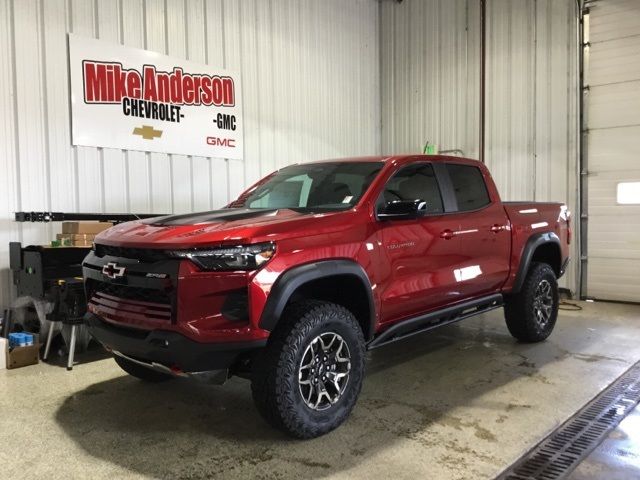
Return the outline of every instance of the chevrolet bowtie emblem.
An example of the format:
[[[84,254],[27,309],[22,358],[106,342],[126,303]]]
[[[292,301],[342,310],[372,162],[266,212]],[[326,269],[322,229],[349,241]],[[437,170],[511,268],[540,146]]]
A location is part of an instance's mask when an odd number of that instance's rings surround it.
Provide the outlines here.
[[[138,127],[134,128],[133,133],[135,135],[140,135],[143,139],[150,140],[161,137],[163,131],[159,130],[155,130],[152,126],[144,125],[142,127]]]
[[[109,278],[114,279],[119,278],[124,276],[126,268],[118,266],[115,262],[109,262],[102,267],[102,273]]]

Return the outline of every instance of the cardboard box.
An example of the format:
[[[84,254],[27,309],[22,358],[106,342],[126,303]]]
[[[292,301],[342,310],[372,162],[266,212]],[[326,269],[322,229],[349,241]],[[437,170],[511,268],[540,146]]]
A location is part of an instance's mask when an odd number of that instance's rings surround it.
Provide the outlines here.
[[[66,234],[57,234],[56,238],[59,241],[61,246],[84,246],[91,247],[96,235],[94,234]]]
[[[40,347],[38,335],[34,335],[34,344],[29,346],[20,347],[16,347],[9,351],[8,344],[5,344],[6,357],[6,369],[13,369],[31,365],[38,364],[39,360],[39,353]]]
[[[113,224],[109,222],[73,221],[67,222],[62,222],[62,234],[92,234],[94,235],[103,231],[113,226]]]

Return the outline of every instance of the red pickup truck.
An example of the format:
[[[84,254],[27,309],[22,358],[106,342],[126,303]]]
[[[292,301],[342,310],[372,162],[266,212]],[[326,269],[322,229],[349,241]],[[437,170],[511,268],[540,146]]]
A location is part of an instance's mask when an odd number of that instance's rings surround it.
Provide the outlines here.
[[[159,217],[122,224],[101,233],[83,264],[88,308],[86,321],[94,337],[113,353],[116,361],[127,373],[148,381],[163,381],[179,375],[223,381],[231,374],[251,379],[252,391],[258,410],[272,425],[300,438],[313,438],[334,429],[345,420],[355,403],[363,382],[365,351],[481,313],[504,306],[507,327],[513,336],[524,343],[542,341],[553,331],[558,309],[557,279],[565,272],[571,235],[569,212],[561,203],[502,203],[486,166],[474,160],[443,156],[404,155],[400,156],[355,158],[291,165],[265,177],[222,210]]]

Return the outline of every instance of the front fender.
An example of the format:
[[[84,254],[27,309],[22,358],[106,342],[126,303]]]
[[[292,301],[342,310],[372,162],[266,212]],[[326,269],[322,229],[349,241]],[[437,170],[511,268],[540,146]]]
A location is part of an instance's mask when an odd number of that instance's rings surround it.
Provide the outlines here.
[[[294,267],[284,272],[276,281],[270,291],[264,308],[260,317],[259,326],[265,330],[272,331],[276,326],[288,302],[297,290],[307,283],[318,279],[346,275],[354,276],[362,282],[364,289],[367,293],[369,309],[369,338],[375,330],[376,313],[370,280],[362,267],[357,262],[341,259],[335,259],[306,264]]]

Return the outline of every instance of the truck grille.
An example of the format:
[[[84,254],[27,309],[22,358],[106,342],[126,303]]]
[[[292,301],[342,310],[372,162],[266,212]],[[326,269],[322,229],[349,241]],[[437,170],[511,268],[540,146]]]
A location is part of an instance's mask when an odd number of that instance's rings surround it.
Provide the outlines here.
[[[95,244],[95,253],[97,257],[111,256],[130,259],[136,259],[141,261],[150,263],[174,258],[167,251],[159,249],[138,248],[122,247],[118,247],[100,244]]]
[[[103,282],[91,282],[87,284],[89,301],[88,306],[90,311],[105,318],[117,321],[125,320],[134,324],[138,321],[172,322],[173,313],[171,298],[165,291],[119,285]]]
[[[103,282],[97,282],[94,288],[94,292],[98,292],[123,299],[140,302],[160,304],[167,305],[171,305],[171,298],[166,292],[159,290],[127,286]]]

